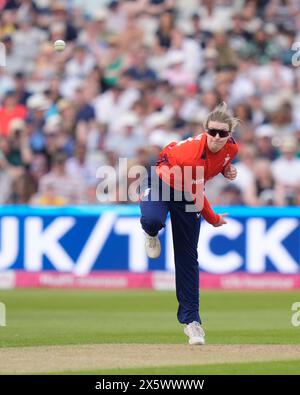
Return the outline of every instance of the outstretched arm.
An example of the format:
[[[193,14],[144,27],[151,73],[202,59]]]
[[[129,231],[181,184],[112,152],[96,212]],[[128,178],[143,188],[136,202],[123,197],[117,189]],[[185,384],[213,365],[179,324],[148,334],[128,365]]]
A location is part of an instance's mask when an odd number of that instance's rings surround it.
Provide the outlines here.
[[[223,218],[225,217],[229,214],[225,213],[219,215],[213,211],[209,202],[205,196],[204,195],[204,199],[203,208],[201,212],[201,213],[206,221],[215,227],[218,227],[224,225],[222,224],[226,224],[226,220]]]

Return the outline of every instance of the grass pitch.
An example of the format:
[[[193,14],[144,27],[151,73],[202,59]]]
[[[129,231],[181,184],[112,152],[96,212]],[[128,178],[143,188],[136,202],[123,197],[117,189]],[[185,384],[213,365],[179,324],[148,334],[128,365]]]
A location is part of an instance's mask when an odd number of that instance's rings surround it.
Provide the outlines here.
[[[187,344],[187,339],[183,332],[183,326],[178,323],[176,318],[177,304],[175,292],[139,291],[94,291],[40,290],[20,290],[0,291],[0,301],[5,303],[7,311],[7,327],[0,327],[0,348],[17,347],[69,345],[116,344],[116,350],[119,343],[128,344],[148,344],[158,345]],[[300,301],[299,292],[215,292],[209,291],[201,293],[200,311],[206,333],[207,345],[221,344],[228,345],[247,345],[251,344],[264,345],[295,345],[299,351],[300,339],[300,326],[294,327],[291,322],[292,312],[291,307],[294,302]],[[178,366],[139,367],[133,364],[130,369],[127,365],[122,368],[122,362],[114,369],[98,366],[88,369],[73,369],[67,366],[58,366],[56,370],[52,368],[46,373],[61,372],[125,374],[149,374],[153,373],[168,374],[197,374],[201,373],[214,374],[238,373],[245,374],[277,374],[284,373],[297,374],[300,370],[300,351],[298,359],[296,353],[290,361],[287,356],[283,362],[280,354],[271,361],[261,359],[257,362],[241,360],[241,363],[232,362],[209,364],[181,364],[178,358]],[[193,347],[193,355],[200,349]]]

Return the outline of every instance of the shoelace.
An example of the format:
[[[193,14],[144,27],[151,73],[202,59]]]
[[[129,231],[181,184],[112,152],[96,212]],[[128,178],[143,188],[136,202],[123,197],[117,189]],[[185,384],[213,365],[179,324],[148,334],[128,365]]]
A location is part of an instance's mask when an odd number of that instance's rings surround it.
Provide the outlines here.
[[[150,249],[151,248],[155,248],[156,246],[156,238],[154,237],[152,237],[148,239]]]
[[[202,336],[200,337],[204,336],[204,332],[199,323],[194,323],[189,325],[189,330],[191,334],[191,336],[195,337]]]

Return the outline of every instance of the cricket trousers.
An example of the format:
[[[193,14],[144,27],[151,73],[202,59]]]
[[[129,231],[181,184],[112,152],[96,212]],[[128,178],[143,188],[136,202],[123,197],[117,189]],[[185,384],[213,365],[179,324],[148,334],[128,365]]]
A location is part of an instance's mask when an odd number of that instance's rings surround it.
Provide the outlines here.
[[[175,266],[176,290],[176,296],[179,304],[178,308],[177,317],[180,323],[186,324],[196,321],[201,323],[199,312],[199,269],[197,249],[200,229],[200,213],[195,211],[191,212],[186,211],[187,204],[192,205],[190,200],[185,199],[183,192],[176,191],[165,183],[152,171],[152,177],[145,178],[141,188],[141,198],[140,202],[141,216],[140,220],[143,230],[151,236],[156,236],[160,230],[164,227],[168,213],[170,214],[172,229]],[[163,191],[169,191],[169,200],[164,199]],[[168,196],[166,192],[164,196]]]

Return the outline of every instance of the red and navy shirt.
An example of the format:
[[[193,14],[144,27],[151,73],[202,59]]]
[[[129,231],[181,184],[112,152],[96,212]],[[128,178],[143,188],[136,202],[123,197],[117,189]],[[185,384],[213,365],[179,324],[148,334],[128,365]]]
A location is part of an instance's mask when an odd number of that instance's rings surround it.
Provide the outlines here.
[[[162,180],[175,189],[186,190],[189,188],[193,189],[193,184],[198,183],[196,167],[203,167],[204,171],[204,184],[210,179],[219,174],[224,172],[225,168],[232,162],[238,151],[238,146],[231,136],[222,149],[215,153],[211,152],[207,146],[207,134],[201,134],[195,137],[192,137],[177,143],[173,142],[167,145],[160,153],[156,166],[156,171],[158,175]],[[205,196],[204,197],[203,209],[201,211],[204,218],[210,223],[214,225],[220,221],[220,216],[214,212]],[[192,170],[192,177],[187,183],[182,176],[179,182],[176,182],[176,178],[173,174],[170,178],[170,168],[174,168],[174,166],[178,166],[182,170],[181,175],[184,174],[183,170],[185,166],[190,166]]]

